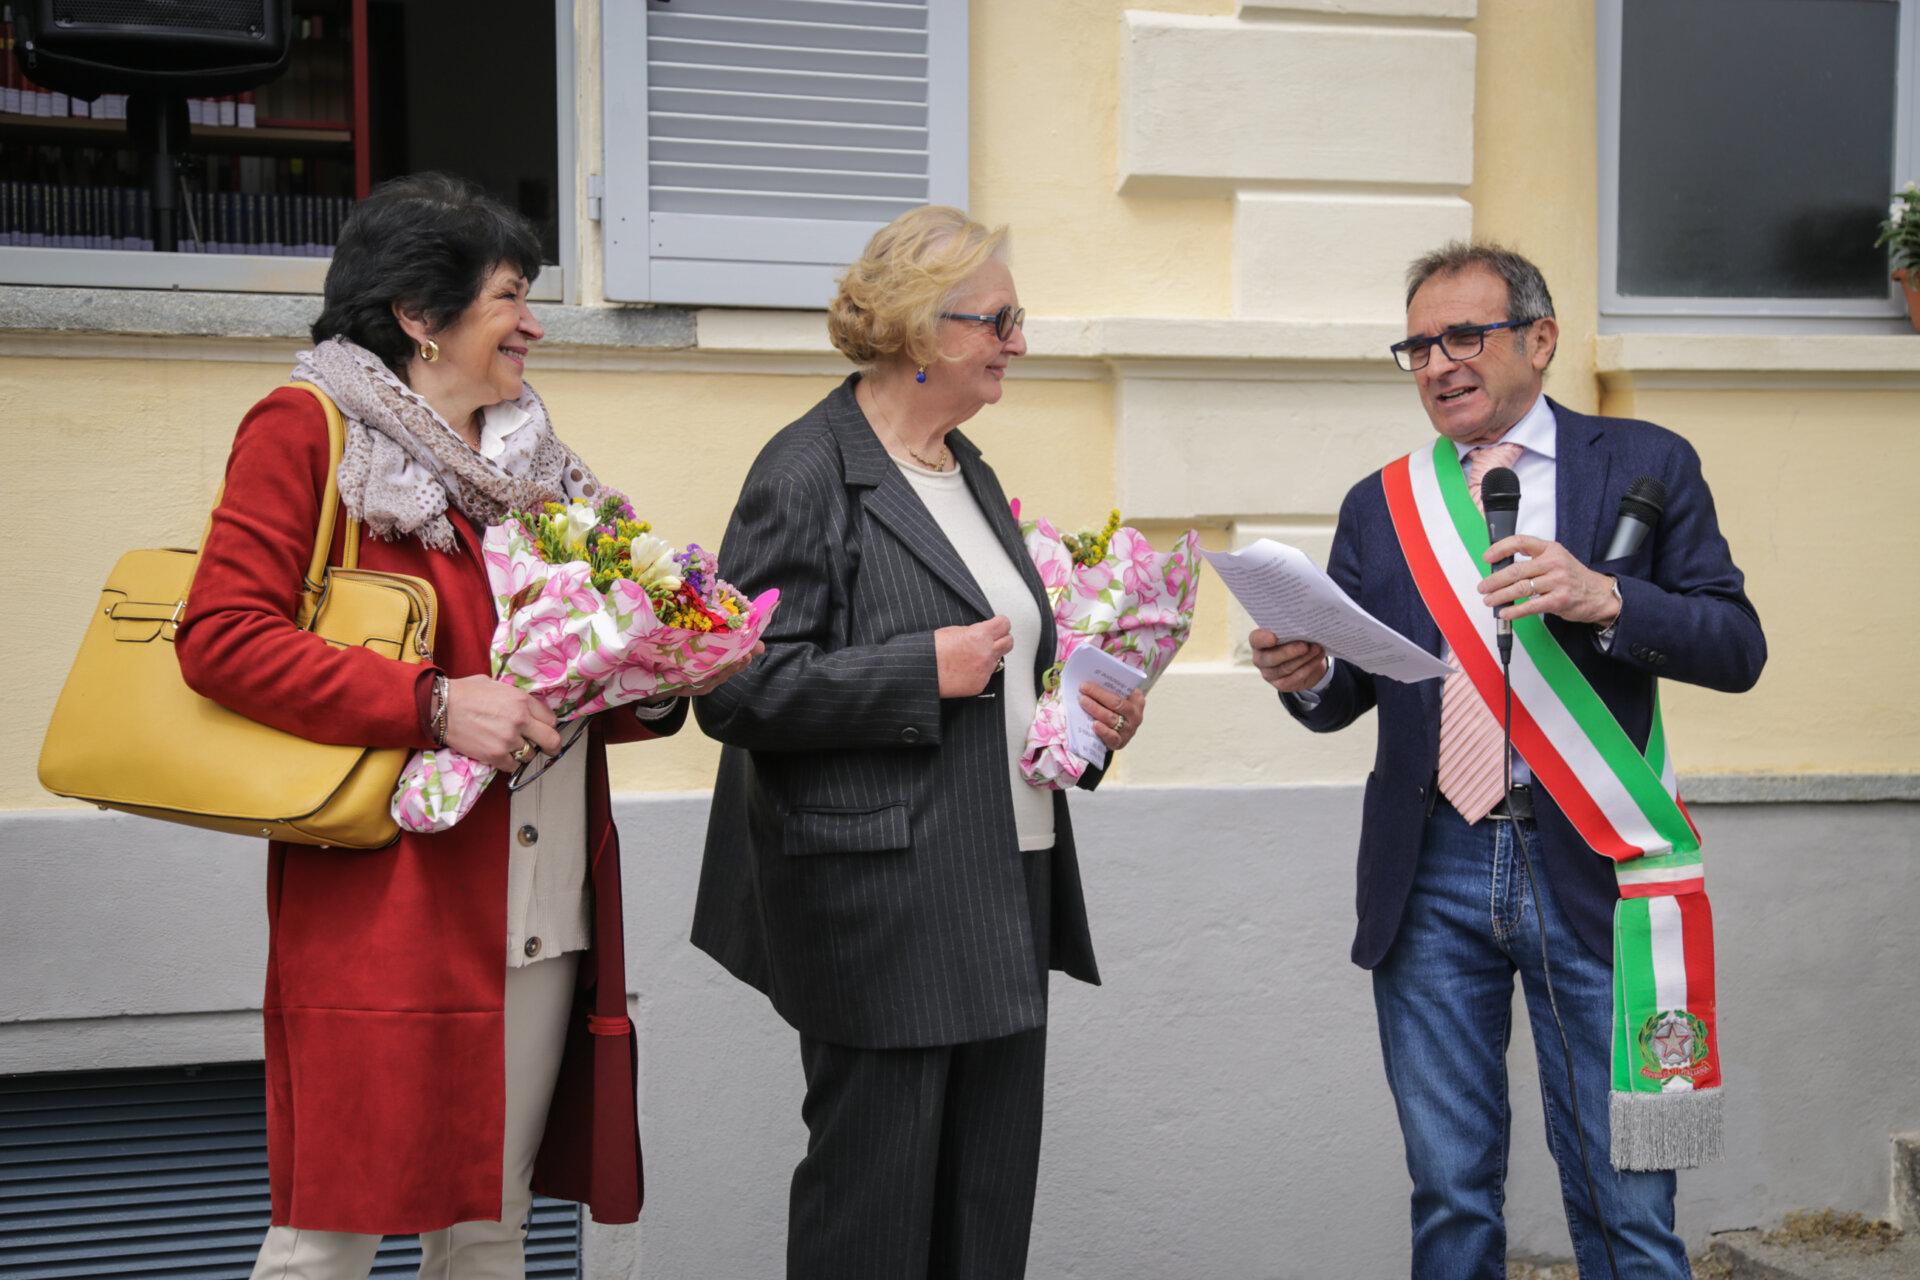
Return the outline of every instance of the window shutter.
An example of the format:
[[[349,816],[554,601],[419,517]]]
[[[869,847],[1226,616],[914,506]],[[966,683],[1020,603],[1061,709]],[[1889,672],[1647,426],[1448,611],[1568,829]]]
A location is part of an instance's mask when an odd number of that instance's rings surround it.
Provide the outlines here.
[[[832,298],[835,279],[877,230],[909,208],[928,203],[967,203],[967,0],[602,0],[605,295],[610,300],[681,304],[822,308]]]
[[[140,1277],[227,1279],[249,1273],[270,1218],[265,1132],[264,1071],[259,1062],[188,1067],[24,1075],[0,1078],[0,1274],[11,1280]],[[555,1280],[578,1277],[578,1206],[536,1196],[526,1248],[528,1277]],[[372,1276],[412,1277],[421,1258],[416,1236],[391,1236],[382,1242]]]

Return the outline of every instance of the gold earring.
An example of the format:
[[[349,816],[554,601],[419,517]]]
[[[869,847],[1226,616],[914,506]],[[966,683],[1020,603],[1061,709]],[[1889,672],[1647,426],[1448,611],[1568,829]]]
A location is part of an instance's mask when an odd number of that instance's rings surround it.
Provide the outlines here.
[[[436,341],[429,339],[420,346],[420,355],[423,361],[430,363],[437,361],[440,355],[440,349]]]

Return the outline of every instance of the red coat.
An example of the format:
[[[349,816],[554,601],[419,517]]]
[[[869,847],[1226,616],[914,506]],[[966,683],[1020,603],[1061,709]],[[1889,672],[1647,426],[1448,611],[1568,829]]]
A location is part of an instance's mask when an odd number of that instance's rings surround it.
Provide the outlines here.
[[[411,1233],[500,1216],[504,1134],[504,999],[509,809],[507,789],[495,784],[455,828],[366,853],[270,842],[267,894],[271,941],[264,999],[270,1181],[275,1225],[368,1233]],[[473,525],[449,509],[461,545],[453,554],[430,550],[415,537],[392,543],[362,537],[361,566],[425,577],[439,594],[433,667],[407,665],[365,649],[334,648],[292,625],[323,491],[328,452],[324,417],[309,392],[283,387],[254,406],[240,426],[176,647],[186,682],[248,717],[321,741],[416,748],[430,746],[422,716],[429,671],[484,675],[495,618]],[[618,710],[598,719],[590,738],[588,811],[596,942],[581,964],[581,989],[534,1181],[546,1194],[586,1201],[599,1222],[633,1222],[641,1204],[633,1029],[626,1015],[618,846],[611,820],[604,742],[660,736]]]

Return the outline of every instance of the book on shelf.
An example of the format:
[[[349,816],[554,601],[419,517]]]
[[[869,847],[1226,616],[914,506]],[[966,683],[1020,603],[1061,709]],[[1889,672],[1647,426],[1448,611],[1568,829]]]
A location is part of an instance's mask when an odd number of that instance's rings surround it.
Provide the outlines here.
[[[266,193],[190,191],[176,219],[179,252],[328,258],[342,225],[354,206],[351,197]],[[152,251],[150,192],[141,188],[0,181],[0,246]]]

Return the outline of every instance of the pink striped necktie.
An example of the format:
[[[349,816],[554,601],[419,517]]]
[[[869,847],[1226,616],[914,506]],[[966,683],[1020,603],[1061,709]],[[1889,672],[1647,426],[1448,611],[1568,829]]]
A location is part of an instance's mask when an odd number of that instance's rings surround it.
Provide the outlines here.
[[[1463,671],[1446,676],[1442,694],[1438,781],[1441,792],[1470,825],[1483,819],[1504,797],[1505,763],[1502,758],[1503,736],[1500,724]],[[1512,467],[1523,451],[1517,442],[1478,447],[1469,456],[1468,488],[1476,507],[1483,507],[1481,487],[1487,473],[1498,467]]]

